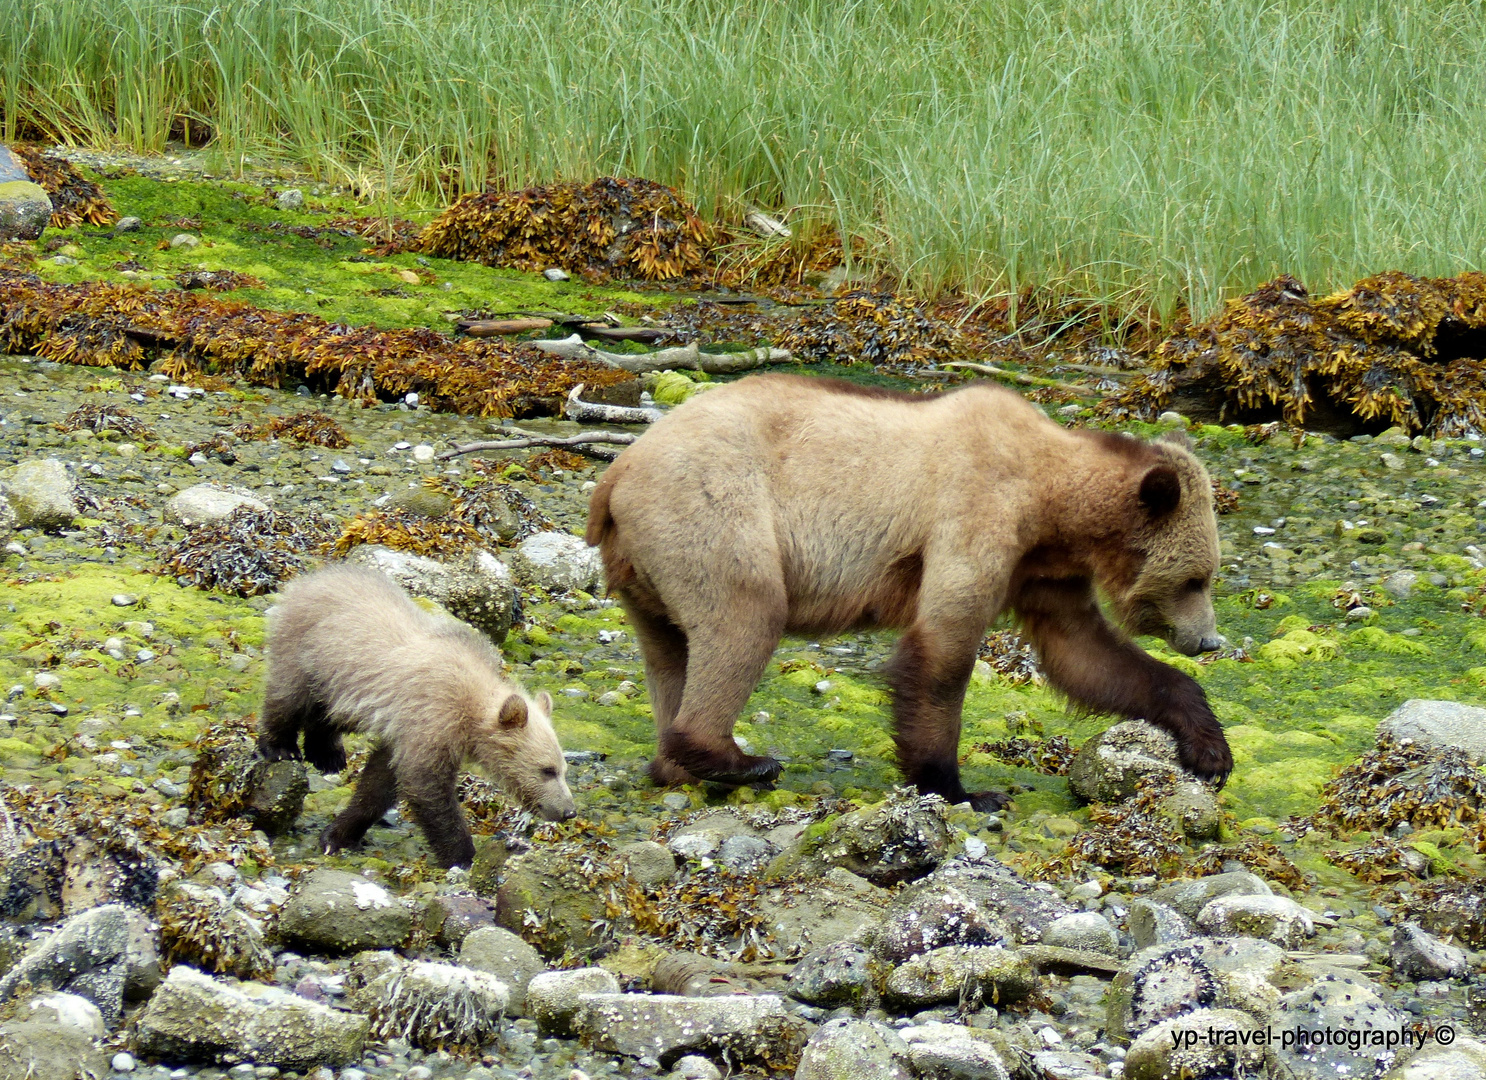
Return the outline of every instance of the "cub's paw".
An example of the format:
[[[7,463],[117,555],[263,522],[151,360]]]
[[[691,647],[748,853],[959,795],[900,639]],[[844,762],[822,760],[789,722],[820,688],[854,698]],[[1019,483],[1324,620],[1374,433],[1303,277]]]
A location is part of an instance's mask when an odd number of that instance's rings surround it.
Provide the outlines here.
[[[306,761],[321,773],[340,773],[347,765],[347,755],[343,745],[339,740],[319,742],[306,742],[304,757]]]
[[[257,748],[259,756],[268,761],[276,761],[297,759],[301,756],[297,745],[293,744],[271,743],[260,742]]]
[[[984,791],[967,794],[967,799],[975,811],[983,813],[993,813],[1000,812],[1013,804],[1013,798],[1009,793],[997,791]]]

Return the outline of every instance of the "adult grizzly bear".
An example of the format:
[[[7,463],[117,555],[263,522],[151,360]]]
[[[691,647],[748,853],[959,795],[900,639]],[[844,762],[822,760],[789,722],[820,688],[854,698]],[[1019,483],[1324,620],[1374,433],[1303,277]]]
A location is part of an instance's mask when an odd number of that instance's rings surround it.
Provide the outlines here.
[[[649,769],[656,782],[767,782],[779,775],[777,760],[743,753],[732,739],[732,727],[783,634],[821,635],[862,628],[904,628],[891,666],[898,761],[907,781],[950,800],[991,808],[1005,800],[997,793],[966,794],[956,760],[964,694],[984,632],[1008,608],[1035,649],[1050,683],[1082,709],[1145,718],[1174,735],[1186,770],[1222,784],[1233,767],[1229,746],[1197,682],[1149,656],[1103,617],[1094,590],[1102,589],[1130,634],[1157,634],[1186,655],[1219,647],[1210,589],[1220,558],[1209,477],[1186,445],[1062,428],[1014,393],[982,384],[924,397],[811,377],[765,374],[709,391],[672,412],[617,458],[592,494],[587,541],[602,548],[609,588],[621,598],[641,645],[660,747]]]

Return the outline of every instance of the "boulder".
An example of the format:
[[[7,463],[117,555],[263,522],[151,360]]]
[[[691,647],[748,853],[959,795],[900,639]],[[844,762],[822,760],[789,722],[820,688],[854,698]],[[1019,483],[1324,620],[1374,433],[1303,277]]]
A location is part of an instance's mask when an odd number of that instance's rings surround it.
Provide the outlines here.
[[[165,521],[190,528],[223,520],[240,507],[246,506],[256,511],[265,511],[269,507],[250,492],[239,488],[212,484],[199,484],[178,492],[167,502],[164,514]]]
[[[530,536],[519,545],[513,557],[513,566],[521,583],[557,592],[576,590],[596,592],[603,582],[603,564],[597,548],[590,547],[579,537],[560,532],[542,532]]]
[[[796,964],[789,976],[789,992],[791,996],[808,1004],[829,1007],[859,1004],[870,992],[872,984],[871,957],[866,948],[856,942],[842,941],[808,953]]]
[[[1125,1059],[1124,1076],[1131,1080],[1201,1080],[1263,1074],[1265,1052],[1263,1047],[1264,1033],[1252,1017],[1236,1010],[1202,1008],[1162,1022],[1132,1042]]]
[[[937,1022],[902,1028],[900,1034],[908,1045],[913,1068],[922,1080],[1011,1080],[1016,1076],[1048,1076],[1022,1067],[1023,1054],[1000,1032]]]
[[[1236,871],[1185,881],[1175,881],[1162,886],[1152,893],[1150,899],[1169,906],[1188,918],[1196,919],[1200,911],[1212,901],[1220,897],[1235,895],[1269,896],[1273,894],[1267,883],[1254,874],[1242,871]]]
[[[548,958],[555,959],[567,952],[582,955],[608,943],[617,928],[606,912],[604,899],[570,858],[545,846],[513,856],[505,863],[504,876],[497,895],[496,924],[524,937]]]
[[[654,841],[639,841],[624,845],[615,851],[616,862],[623,867],[627,877],[643,887],[655,886],[670,880],[676,873],[676,860],[671,851],[665,846]]]
[[[451,561],[441,561],[376,545],[360,545],[350,551],[346,560],[378,570],[394,580],[412,596],[428,599],[485,634],[496,644],[503,642],[512,624],[515,596],[510,569],[492,554],[482,550]]]
[[[1119,952],[1119,934],[1104,916],[1096,912],[1076,912],[1056,918],[1044,931],[1041,943],[1051,946],[1090,951],[1112,955]]]
[[[544,972],[534,976],[526,987],[525,1008],[528,1015],[537,1022],[539,1030],[548,1035],[567,1036],[572,1035],[572,1025],[579,1009],[579,997],[588,994],[618,994],[621,988],[617,976],[601,967],[586,968]]]
[[[424,908],[423,930],[433,935],[436,942],[447,949],[458,949],[469,934],[481,928],[494,928],[494,907],[486,900],[477,896],[455,893],[432,897]]]
[[[1012,1002],[1028,996],[1036,987],[1037,975],[1028,961],[1017,952],[996,946],[947,946],[910,959],[891,971],[882,990],[884,999],[908,1011],[920,1010],[941,1004],[977,999],[986,1002]]]
[[[756,1061],[782,1063],[795,1060],[806,1040],[806,1024],[786,1010],[782,999],[774,995],[736,995],[717,997],[690,997],[642,994],[586,994],[579,996],[574,1028],[584,1045],[597,1052],[656,1058],[665,1067],[687,1053],[725,1055],[734,1062]]]
[[[1399,741],[1407,739],[1427,748],[1459,748],[1476,763],[1486,762],[1486,709],[1454,702],[1424,699],[1409,699],[1379,723],[1377,733]]]
[[[324,868],[313,871],[297,885],[280,915],[278,929],[285,942],[334,953],[393,948],[407,940],[414,927],[414,914],[383,887],[358,875]]]
[[[790,951],[826,946],[836,942],[866,938],[882,920],[886,904],[874,895],[841,889],[828,879],[766,889],[758,899],[756,908],[765,919],[768,932],[777,944]]]
[[[185,966],[173,967],[136,1020],[132,1046],[137,1053],[164,1058],[208,1062],[232,1060],[303,1071],[321,1065],[339,1066],[359,1059],[370,1027],[367,1016],[328,1008],[282,989],[249,983],[233,986]]]
[[[876,805],[851,812],[836,819],[816,844],[813,856],[827,866],[842,868],[882,887],[921,878],[932,872],[945,858],[953,836],[947,819],[948,804],[938,795],[923,796],[895,792]]]
[[[888,910],[888,925],[906,911],[917,910],[926,929],[924,944],[957,933],[953,923],[962,916],[975,921],[974,935],[1000,934],[999,926],[1006,927],[1013,941],[1025,944],[1039,943],[1046,928],[1055,920],[1075,909],[1050,889],[1028,883],[1013,870],[992,857],[979,858],[957,857],[944,863],[930,875],[896,894]],[[938,911],[943,913],[939,929],[933,929]],[[930,897],[943,897],[941,902],[930,901]],[[965,944],[979,944],[983,941],[969,941]]]
[[[1472,1038],[1461,1037],[1448,1047],[1431,1042],[1423,1048],[1401,1068],[1388,1073],[1389,1080],[1479,1080],[1486,1075],[1486,1044]]]
[[[1268,1060],[1271,1074],[1299,1080],[1333,1080],[1337,1078],[1381,1075],[1401,1054],[1396,1042],[1399,1033],[1410,1021],[1410,1017],[1387,1006],[1371,984],[1358,976],[1325,975],[1307,987],[1283,996],[1269,1018],[1270,1041]],[[1326,1038],[1318,1044],[1306,1040],[1318,1034]],[[1390,1034],[1396,1043],[1391,1049],[1386,1043]]]
[[[5,496],[16,514],[16,527],[54,530],[69,527],[77,516],[73,493],[73,483],[64,464],[56,459],[29,459],[0,472],[0,494]],[[3,228],[3,212],[0,212],[0,228]]]
[[[1109,1039],[1126,1044],[1158,1024],[1201,1008],[1236,1008],[1262,1021],[1279,999],[1279,991],[1271,981],[1279,977],[1285,958],[1284,950],[1268,942],[1246,938],[1225,939],[1196,938],[1185,942],[1149,948],[1135,954],[1114,977],[1106,1001],[1106,1027]]]
[[[1243,936],[1270,941],[1287,949],[1295,949],[1315,932],[1312,912],[1287,897],[1255,895],[1229,895],[1216,898],[1202,908],[1197,917],[1197,924],[1206,933],[1220,937]]]
[[[1131,902],[1127,919],[1127,927],[1137,950],[1179,942],[1195,936],[1195,928],[1191,920],[1169,905],[1140,896]]]
[[[545,971],[547,966],[534,948],[509,930],[494,925],[474,930],[463,939],[459,954],[459,964],[492,975],[508,987],[508,1011],[515,1015],[523,1015],[527,985],[535,976]]]
[[[24,173],[18,178],[0,178],[0,241],[37,240],[50,222],[53,209],[49,196],[43,187],[33,182]],[[0,148],[4,156],[11,156],[9,148]]]
[[[24,983],[34,989],[64,991],[85,998],[97,1007],[110,1028],[116,1026],[122,1017],[124,990],[129,976],[127,955],[131,941],[131,924],[126,908],[115,903],[81,913],[68,920],[60,929],[33,944],[22,959],[0,982],[0,1001],[7,999]]]
[[[1469,971],[1467,955],[1463,949],[1441,941],[1414,923],[1403,923],[1395,928],[1390,951],[1391,964],[1396,974],[1417,981],[1434,981],[1464,977]]]
[[[509,1004],[509,987],[495,976],[463,966],[425,961],[405,963],[398,960],[356,993],[356,1003],[371,1013],[373,1035],[381,1039],[400,1038],[427,1051],[452,1047],[477,1048],[495,1039],[499,1032],[499,1020]]]
[[[827,1022],[815,1031],[802,1051],[794,1080],[914,1080],[918,1074],[911,1064],[909,1047],[898,1033],[885,1025],[852,1019],[838,1019]]]
[[[885,963],[896,963],[928,951],[950,945],[979,945],[1006,944],[1014,937],[1010,926],[994,911],[954,885],[947,884],[942,888],[920,890],[906,902],[894,903],[889,915],[873,937],[874,953]]]
[[[76,1028],[65,1024],[26,1022],[10,1022],[0,1026],[0,1080],[94,1080],[109,1074],[109,1060],[95,1046],[92,1038]]]
[[[1176,742],[1170,734],[1142,720],[1134,720],[1116,724],[1085,742],[1069,765],[1068,776],[1069,789],[1084,802],[1117,803],[1135,795],[1139,781],[1145,778],[1179,780],[1187,777],[1179,766]]]

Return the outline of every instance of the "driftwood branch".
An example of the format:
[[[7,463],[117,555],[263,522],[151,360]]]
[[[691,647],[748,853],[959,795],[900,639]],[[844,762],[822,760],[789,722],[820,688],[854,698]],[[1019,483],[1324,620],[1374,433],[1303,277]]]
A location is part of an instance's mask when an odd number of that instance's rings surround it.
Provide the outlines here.
[[[1060,389],[1087,398],[1096,398],[1101,396],[1097,391],[1078,385],[1006,370],[991,365],[965,361],[944,362],[943,367],[965,369],[994,378],[1008,381],[1022,385]]]
[[[549,329],[554,323],[551,319],[534,317],[496,320],[479,320],[461,321],[456,327],[472,337],[487,337],[508,335],[532,331]]]
[[[660,420],[664,414],[661,410],[653,408],[640,408],[581,401],[580,396],[585,384],[580,383],[571,390],[568,396],[564,412],[565,417],[573,422],[587,423],[648,424]]]
[[[759,348],[735,353],[712,354],[701,352],[695,343],[686,346],[660,350],[646,354],[617,354],[598,350],[584,343],[579,335],[575,334],[567,339],[534,341],[529,343],[552,355],[568,359],[596,360],[637,374],[666,369],[699,370],[709,374],[724,374],[753,369],[767,364],[788,363],[793,356],[784,349]]]
[[[446,460],[462,455],[476,452],[521,449],[536,446],[545,446],[576,449],[580,452],[607,459],[611,459],[618,456],[619,451],[611,449],[613,445],[624,446],[632,443],[639,437],[633,434],[596,431],[580,433],[571,437],[549,436],[529,433],[514,439],[476,442],[457,446],[436,456],[438,460]]]

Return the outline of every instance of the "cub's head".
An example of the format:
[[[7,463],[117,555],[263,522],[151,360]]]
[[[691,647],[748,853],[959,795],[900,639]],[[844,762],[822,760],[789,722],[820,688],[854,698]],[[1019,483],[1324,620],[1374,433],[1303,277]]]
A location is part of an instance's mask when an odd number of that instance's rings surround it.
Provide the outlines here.
[[[576,808],[565,779],[566,762],[551,722],[552,698],[544,690],[532,700],[514,692],[497,703],[493,713],[484,722],[486,737],[481,740],[474,755],[488,775],[525,808],[553,821],[575,817]]]
[[[1218,634],[1212,600],[1212,581],[1219,567],[1219,542],[1209,475],[1190,449],[1191,444],[1184,432],[1172,432],[1149,444],[1155,460],[1142,463],[1132,474],[1135,523],[1131,536],[1134,562],[1123,576],[1128,584],[1112,598],[1128,632],[1162,637],[1175,650],[1188,656],[1220,648],[1225,640]]]

